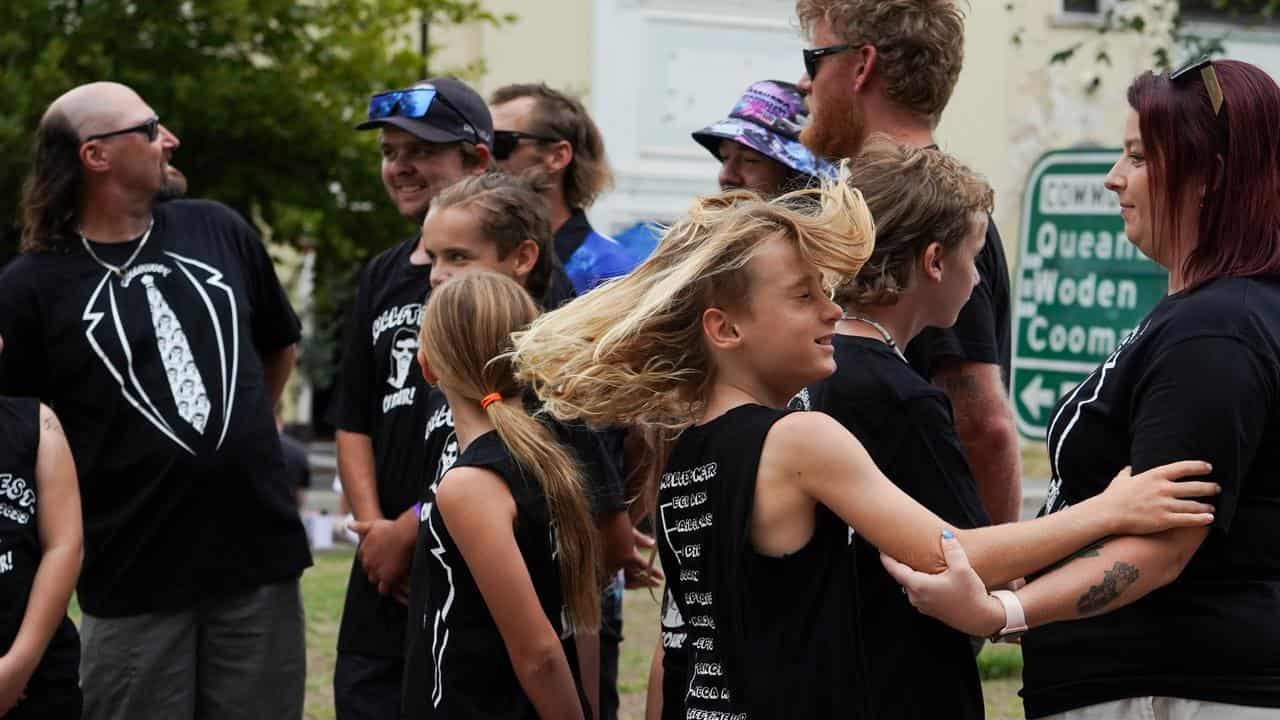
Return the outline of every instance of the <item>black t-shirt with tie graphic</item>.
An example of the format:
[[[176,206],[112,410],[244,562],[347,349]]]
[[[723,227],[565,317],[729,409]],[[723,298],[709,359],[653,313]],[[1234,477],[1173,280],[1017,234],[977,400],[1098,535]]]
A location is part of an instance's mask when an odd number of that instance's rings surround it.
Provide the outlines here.
[[[134,241],[112,245],[64,242],[50,250],[27,253],[14,260],[0,277],[0,332],[6,344],[0,371],[0,393],[38,397],[59,414],[76,462],[82,494],[86,540],[78,597],[85,612],[105,618],[187,608],[202,599],[296,577],[311,559],[284,467],[262,360],[299,340],[299,325],[263,245],[242,218],[218,203],[182,200],[155,207],[152,231]],[[128,266],[119,274],[106,266]]]
[[[413,504],[427,479],[425,434],[427,386],[417,359],[421,312],[429,292],[430,264],[414,265],[409,259],[419,240],[416,236],[376,256],[364,269],[346,332],[335,425],[338,429],[370,436],[373,448],[376,489],[381,512],[385,518],[395,519]],[[338,641],[339,652],[376,657],[401,657],[406,616],[405,607],[391,596],[380,595],[368,578],[358,558],[353,560]]]
[[[1215,520],[1204,541],[1175,580],[1127,606],[1099,616],[1035,628],[1023,638],[1025,662],[1023,695],[1028,717],[1035,718],[1118,699],[1154,695],[1280,709],[1280,453],[1280,279],[1221,279],[1165,297],[1096,370],[1057,404],[1046,432],[1052,479],[1044,512],[1056,512],[1104,491],[1118,467],[1131,466],[1134,475],[1173,461],[1201,459],[1214,466],[1208,478],[1222,485],[1222,494],[1209,500],[1216,506]]]
[[[21,628],[36,574],[43,555],[37,519],[40,506],[35,470],[40,438],[39,419],[40,408],[37,400],[0,397],[0,656],[8,652]],[[60,704],[59,695],[78,694],[79,641],[76,629],[65,615],[53,635],[25,690],[26,697],[18,707],[33,717],[63,718],[67,714],[54,714],[46,703]]]

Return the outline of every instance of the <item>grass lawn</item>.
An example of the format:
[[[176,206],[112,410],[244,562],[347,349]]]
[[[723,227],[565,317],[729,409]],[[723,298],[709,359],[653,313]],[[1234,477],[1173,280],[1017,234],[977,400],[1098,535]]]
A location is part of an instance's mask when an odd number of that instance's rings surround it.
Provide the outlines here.
[[[307,679],[304,717],[308,720],[333,720],[332,676],[336,652],[336,639],[353,552],[348,546],[316,555],[314,566],[303,575],[302,586],[307,626]],[[629,591],[624,602],[625,634],[620,665],[621,720],[642,720],[649,663],[658,635],[658,602],[646,591]],[[1002,646],[994,648],[989,645],[983,652],[980,664],[985,676],[993,679],[984,680],[988,720],[1020,720],[1024,717],[1017,691],[1020,687],[1021,657],[1017,647]],[[79,611],[73,596],[70,612],[73,620],[79,622]]]

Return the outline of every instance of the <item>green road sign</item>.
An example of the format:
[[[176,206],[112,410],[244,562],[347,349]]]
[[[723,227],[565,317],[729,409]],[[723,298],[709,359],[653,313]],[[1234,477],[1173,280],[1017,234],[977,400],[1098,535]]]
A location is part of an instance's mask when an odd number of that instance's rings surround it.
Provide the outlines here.
[[[1125,236],[1116,196],[1104,187],[1104,179],[1121,150],[1055,150],[1042,157],[1031,174],[1024,198],[1015,295],[1011,389],[1019,434],[1030,440],[1043,440],[1056,403],[1108,357],[1120,341],[1167,292],[1166,272],[1139,252]]]

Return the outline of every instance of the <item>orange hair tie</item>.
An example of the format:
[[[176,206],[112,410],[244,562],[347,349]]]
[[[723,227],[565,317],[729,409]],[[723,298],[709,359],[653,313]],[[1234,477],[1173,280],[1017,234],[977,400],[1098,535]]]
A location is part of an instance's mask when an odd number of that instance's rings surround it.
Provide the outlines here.
[[[501,394],[497,392],[492,392],[482,398],[480,403],[483,410],[487,410],[490,405],[494,403],[502,400]]]

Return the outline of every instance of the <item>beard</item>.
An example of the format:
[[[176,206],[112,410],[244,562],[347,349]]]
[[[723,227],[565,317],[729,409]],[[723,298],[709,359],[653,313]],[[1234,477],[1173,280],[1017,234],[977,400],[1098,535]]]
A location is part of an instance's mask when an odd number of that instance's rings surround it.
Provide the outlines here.
[[[865,139],[867,122],[864,111],[849,94],[841,93],[815,106],[810,122],[800,135],[800,141],[814,154],[834,162],[844,158],[852,158],[858,155]]]
[[[174,199],[185,197],[188,187],[187,179],[181,171],[171,166],[166,166],[161,186],[156,197],[157,202],[163,202]]]

